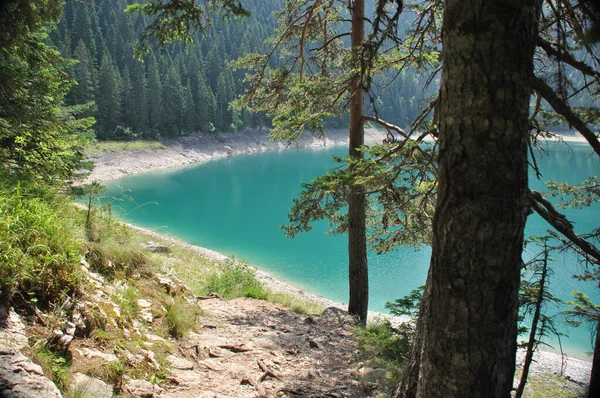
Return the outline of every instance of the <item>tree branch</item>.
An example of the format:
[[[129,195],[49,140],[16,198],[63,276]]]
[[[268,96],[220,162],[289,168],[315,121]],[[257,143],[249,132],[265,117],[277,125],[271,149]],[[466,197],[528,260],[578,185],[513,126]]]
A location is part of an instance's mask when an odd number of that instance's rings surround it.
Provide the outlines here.
[[[530,199],[531,208],[545,220],[555,229],[567,238],[571,242],[575,245],[582,251],[587,254],[589,259],[595,263],[600,265],[600,250],[591,243],[579,235],[575,233],[573,226],[564,215],[557,211],[551,203],[547,200],[537,191],[531,190],[530,193]]]
[[[585,138],[596,153],[600,156],[600,142],[594,132],[588,127],[584,121],[579,118],[567,103],[560,98],[541,78],[533,77],[532,81],[532,85],[535,91],[548,102],[555,112],[564,117],[569,124],[579,131],[580,134]]]
[[[538,38],[537,44],[540,48],[544,50],[547,55],[565,63],[573,67],[578,70],[583,74],[591,76],[595,78],[600,78],[600,73],[590,66],[583,62],[576,60],[570,53],[566,51],[562,51],[553,47],[551,43],[541,38]]]

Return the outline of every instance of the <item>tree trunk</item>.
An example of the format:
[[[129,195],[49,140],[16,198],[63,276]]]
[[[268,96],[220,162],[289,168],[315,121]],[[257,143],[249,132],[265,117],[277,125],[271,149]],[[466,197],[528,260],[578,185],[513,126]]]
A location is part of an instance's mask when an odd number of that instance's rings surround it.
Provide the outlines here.
[[[524,226],[528,207],[528,190],[527,169],[528,115],[539,0],[446,0],[443,27],[443,61],[439,118],[440,122],[438,196],[433,224],[433,235],[429,302],[425,304],[425,320],[418,323],[417,340],[421,342],[420,368],[416,393],[401,395],[407,397],[509,397],[514,376],[517,327],[518,294]]]
[[[366,323],[368,308],[368,272],[366,234],[366,195],[365,188],[359,185],[355,185],[350,188],[348,200],[348,242],[349,264],[349,283],[350,293],[348,310],[350,314],[357,315],[362,323]],[[352,11],[352,28],[351,37],[352,49],[358,70],[351,84],[349,148],[349,155],[355,157],[362,158],[363,154],[359,149],[364,143],[364,123],[363,118],[364,110],[363,75],[359,52],[364,40],[364,0],[354,0]]]
[[[596,326],[596,335],[594,349],[594,353],[592,365],[592,370],[590,380],[588,393],[588,397],[591,398],[600,396],[600,319]]]

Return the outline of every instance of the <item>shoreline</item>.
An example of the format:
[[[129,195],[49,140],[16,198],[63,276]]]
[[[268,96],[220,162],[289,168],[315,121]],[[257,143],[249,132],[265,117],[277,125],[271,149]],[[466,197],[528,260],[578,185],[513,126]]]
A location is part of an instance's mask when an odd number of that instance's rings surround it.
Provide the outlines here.
[[[226,134],[209,134],[192,136],[163,141],[164,148],[154,149],[111,151],[103,151],[100,155],[89,157],[96,164],[95,168],[83,183],[111,181],[125,176],[196,165],[206,162],[231,156],[276,150],[284,150],[292,148],[325,148],[348,144],[347,130],[328,131],[326,137],[316,137],[308,134],[302,137],[298,143],[290,144],[270,141],[267,136],[267,130],[260,130]],[[589,382],[592,361],[553,352],[539,350],[535,353],[532,373],[543,373],[562,374],[570,380],[580,384]],[[271,290],[293,295],[301,299],[312,301],[326,308],[331,307],[345,309],[345,304],[333,301],[318,295],[306,292],[290,283],[281,281],[264,271],[252,266],[256,271],[257,278]],[[179,239],[137,226],[130,224],[126,224],[130,227],[169,242],[192,250],[210,259],[221,262],[229,258],[221,253],[185,242]],[[587,142],[583,137],[576,135],[553,134],[555,136],[542,139],[550,143],[560,141],[568,143],[583,143]],[[365,129],[365,143],[381,142],[386,136],[386,132],[373,129]],[[369,317],[371,321],[378,318],[392,319],[389,315],[369,311]],[[522,363],[523,353],[520,349],[517,355],[517,364]]]

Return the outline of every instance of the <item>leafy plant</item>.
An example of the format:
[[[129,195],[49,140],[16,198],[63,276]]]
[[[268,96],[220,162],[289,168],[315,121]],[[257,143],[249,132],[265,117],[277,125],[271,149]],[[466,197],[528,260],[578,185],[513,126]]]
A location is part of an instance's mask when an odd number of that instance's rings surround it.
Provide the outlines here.
[[[69,377],[69,370],[71,363],[70,358],[59,355],[53,352],[46,346],[45,341],[41,340],[34,344],[32,351],[34,360],[42,367],[44,371],[54,382],[61,391],[65,391],[68,386]]]
[[[372,375],[375,379],[384,381],[384,389],[390,392],[394,384],[400,376],[403,368],[405,359],[410,350],[410,338],[412,335],[412,328],[408,328],[402,325],[395,327],[391,324],[389,320],[381,320],[356,329],[358,347],[360,352],[359,356],[367,361],[373,369]]]
[[[256,278],[254,270],[246,266],[231,263],[223,267],[222,271],[211,275],[207,279],[205,289],[207,293],[216,293],[226,299],[231,299],[239,297],[248,297],[266,299],[268,294],[264,288]]]
[[[174,299],[172,304],[167,306],[167,311],[166,315],[169,334],[175,338],[181,338],[188,334],[195,326],[197,317],[202,313],[200,308],[197,306],[189,303],[182,297],[179,296]]]
[[[82,253],[81,225],[71,217],[66,199],[55,193],[49,188],[28,181],[20,182],[10,188],[11,180],[0,177],[0,297],[9,298],[17,291],[26,292],[31,299],[39,301],[43,305],[56,300],[64,294],[70,294],[76,290],[81,280],[79,263]]]

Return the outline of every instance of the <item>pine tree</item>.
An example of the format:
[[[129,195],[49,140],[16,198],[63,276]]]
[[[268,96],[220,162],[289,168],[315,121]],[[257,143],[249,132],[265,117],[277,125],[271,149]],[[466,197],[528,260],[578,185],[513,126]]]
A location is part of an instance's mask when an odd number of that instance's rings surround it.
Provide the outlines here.
[[[135,122],[134,105],[136,101],[137,97],[137,93],[133,89],[133,85],[128,67],[126,66],[123,71],[122,78],[122,97],[120,115],[121,116],[120,123],[123,127],[130,128],[134,126]]]
[[[216,94],[217,112],[217,124],[216,126],[218,131],[229,131],[233,122],[231,110],[229,108],[229,103],[233,98],[233,93],[231,89],[230,80],[225,70],[218,77]]]
[[[170,135],[180,135],[182,131],[183,118],[182,111],[184,107],[183,104],[183,94],[179,74],[176,68],[173,66],[168,70],[163,88],[162,102],[163,106],[163,121],[162,130]]]
[[[154,136],[159,135],[162,124],[162,116],[163,112],[162,101],[162,85],[158,70],[156,59],[154,55],[151,55],[148,67],[148,77],[147,86],[149,95],[148,96],[148,110],[149,114],[148,118],[149,122],[149,126],[152,131]]]
[[[198,72],[198,89],[196,105],[196,113],[198,117],[198,127],[201,132],[212,132],[216,127],[216,111],[217,107],[216,103],[216,99],[211,89],[206,82],[203,74]]]
[[[96,97],[98,126],[99,138],[106,139],[112,137],[116,128],[119,124],[121,107],[120,108],[122,90],[121,89],[121,79],[119,74],[110,55],[105,51],[99,72],[99,86]]]
[[[73,79],[78,83],[72,87],[67,99],[69,104],[84,104],[93,101],[95,92],[96,82],[96,71],[88,50],[84,42],[80,39],[74,54],[75,58],[78,62],[73,69]]]
[[[135,97],[131,106],[132,120],[132,124],[131,126],[137,134],[144,135],[149,127],[148,100],[147,95],[147,83],[146,81],[144,64],[141,62],[134,62],[131,77],[132,85],[132,89]]]

